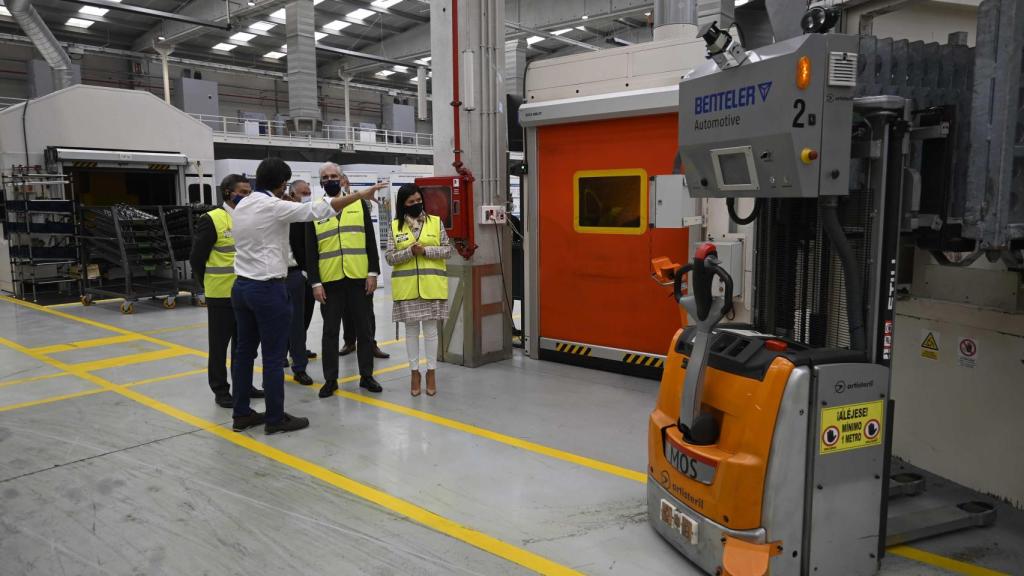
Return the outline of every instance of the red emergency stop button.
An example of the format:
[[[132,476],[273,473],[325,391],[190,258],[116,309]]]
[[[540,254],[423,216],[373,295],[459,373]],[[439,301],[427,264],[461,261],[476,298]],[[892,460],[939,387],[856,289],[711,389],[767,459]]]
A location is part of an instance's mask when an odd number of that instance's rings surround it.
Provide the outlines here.
[[[777,352],[783,352],[788,349],[788,344],[783,341],[775,339],[768,339],[764,341],[764,346],[769,350]]]

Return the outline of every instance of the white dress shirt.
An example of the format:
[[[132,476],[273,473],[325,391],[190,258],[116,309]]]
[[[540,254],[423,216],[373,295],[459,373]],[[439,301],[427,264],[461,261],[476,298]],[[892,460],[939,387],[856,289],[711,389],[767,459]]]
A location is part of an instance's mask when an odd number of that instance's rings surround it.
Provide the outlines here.
[[[265,191],[254,191],[240,202],[233,212],[233,233],[236,252],[234,266],[236,275],[255,280],[286,278],[289,265],[289,224],[296,222],[307,222],[327,218],[336,214],[330,204],[325,202],[301,203],[284,201]]]

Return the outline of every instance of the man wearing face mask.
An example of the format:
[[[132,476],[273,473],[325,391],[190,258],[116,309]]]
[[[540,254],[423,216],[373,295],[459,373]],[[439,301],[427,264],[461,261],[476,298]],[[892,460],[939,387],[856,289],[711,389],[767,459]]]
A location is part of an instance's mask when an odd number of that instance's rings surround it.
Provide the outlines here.
[[[307,224],[307,271],[315,299],[319,302],[324,323],[322,340],[323,370],[326,382],[319,394],[321,398],[329,398],[338,388],[339,362],[337,353],[342,319],[345,314],[351,315],[357,347],[361,388],[377,394],[383,390],[373,376],[374,350],[371,297],[377,286],[377,277],[380,271],[376,238],[369,203],[355,202],[348,205],[339,215]],[[337,164],[328,161],[320,168],[320,180],[328,199],[352,196],[351,192],[343,195],[343,176]]]
[[[190,259],[194,277],[205,296],[208,318],[208,383],[215,396],[215,401],[220,407],[229,408],[233,405],[226,364],[230,344],[230,355],[233,363],[237,344],[236,326],[231,301],[231,291],[235,280],[234,265],[235,250],[232,229],[232,214],[235,208],[251,191],[250,183],[243,175],[231,174],[222,180],[220,187],[223,197],[223,205],[203,215],[197,223]],[[249,397],[263,398],[263,391],[252,389]]]
[[[342,333],[343,345],[339,352],[339,356],[346,356],[356,351],[356,346],[357,332],[354,326],[353,314],[346,311],[342,318]],[[373,305],[373,296],[371,293],[370,298],[370,312],[369,312],[371,335],[373,338],[373,355],[375,358],[386,359],[390,358],[390,354],[383,352],[379,347],[376,340],[376,328],[375,313]],[[346,174],[342,172],[337,172],[340,178],[341,194],[350,194],[350,183]],[[329,180],[335,177],[334,172],[328,171],[326,176]]]

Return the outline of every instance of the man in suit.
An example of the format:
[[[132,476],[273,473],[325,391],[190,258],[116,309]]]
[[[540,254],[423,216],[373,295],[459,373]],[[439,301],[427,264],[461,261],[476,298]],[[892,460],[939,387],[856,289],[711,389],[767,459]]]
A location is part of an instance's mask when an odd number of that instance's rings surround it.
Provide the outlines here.
[[[319,302],[324,323],[322,340],[323,368],[326,382],[319,394],[321,398],[328,398],[338,389],[339,361],[337,353],[342,319],[345,314],[351,315],[356,340],[361,388],[377,394],[383,390],[373,375],[374,353],[371,297],[377,286],[377,277],[380,271],[379,256],[370,205],[365,201],[349,203],[338,215],[309,223],[306,230],[307,248],[307,271],[315,299]],[[329,199],[348,196],[353,193],[343,194],[342,173],[336,164],[327,161],[320,169],[321,185]]]
[[[356,350],[356,330],[354,326],[353,315],[346,313],[342,319],[342,334],[344,345],[339,351],[339,356],[345,356],[350,354]],[[371,293],[370,298],[370,325],[373,336],[373,357],[387,360],[391,355],[383,351],[379,347],[376,340],[376,327],[375,314],[373,306],[373,296]],[[339,172],[340,176],[341,194],[350,194],[350,183],[347,175],[343,172]]]
[[[235,250],[232,229],[232,213],[237,204],[251,193],[251,185],[243,175],[231,174],[222,180],[220,187],[223,199],[223,205],[203,215],[198,221],[190,255],[190,262],[194,277],[205,297],[208,319],[208,382],[218,405],[225,408],[233,407],[233,401],[228,380],[227,361],[229,345],[232,362],[234,362],[237,340],[235,319],[231,301],[231,291],[235,280],[234,265]],[[250,397],[263,398],[263,391],[254,389],[250,393]]]

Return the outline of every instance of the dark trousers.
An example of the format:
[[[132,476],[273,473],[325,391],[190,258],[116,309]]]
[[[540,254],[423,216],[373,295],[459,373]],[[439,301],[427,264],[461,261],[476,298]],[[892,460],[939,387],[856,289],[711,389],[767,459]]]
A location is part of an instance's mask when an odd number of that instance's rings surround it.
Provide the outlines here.
[[[339,335],[342,319],[347,315],[351,317],[353,333],[358,344],[357,353],[360,376],[365,377],[372,376],[374,358],[370,314],[372,310],[372,299],[366,293],[366,279],[346,279],[324,283],[326,301],[320,305],[323,322],[322,351],[324,378],[328,380],[338,380],[339,360],[337,351],[339,347]]]
[[[229,351],[232,365],[234,365],[237,345],[236,325],[234,313],[230,298],[207,298],[208,332],[209,353],[208,358],[208,380],[210,388],[218,398],[230,395],[230,386],[228,380],[227,362]]]
[[[311,285],[307,282],[305,283],[304,298],[304,325],[306,330],[308,331],[313,315],[316,302],[314,298]]]
[[[307,283],[300,269],[289,270],[287,279],[288,293],[292,309],[292,315],[289,336],[289,353],[291,357],[291,368],[293,373],[304,372],[308,364],[308,359],[306,355],[306,329],[304,324],[305,312],[305,298],[304,294]]]
[[[253,367],[258,348],[262,344],[263,379],[266,407],[266,423],[277,424],[283,419],[284,389],[284,362],[291,323],[292,309],[285,281],[255,281],[240,277],[235,282],[231,298],[234,309],[238,335],[236,355],[236,361],[232,366],[234,405],[235,417],[251,414],[250,393],[253,377]]]
[[[355,327],[352,314],[346,313],[342,319],[342,337],[346,346],[355,345],[357,338],[357,331]],[[371,340],[374,347],[376,347],[376,341],[375,337],[376,331],[375,318],[375,314],[373,306],[373,295],[369,295],[369,318],[371,334]]]

